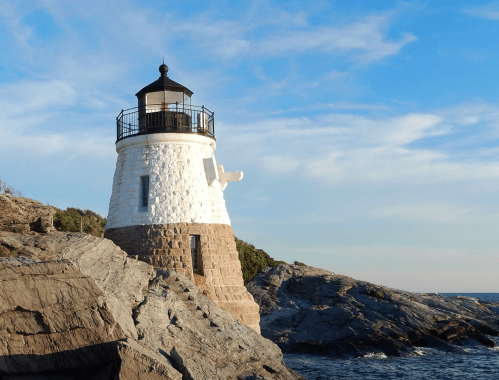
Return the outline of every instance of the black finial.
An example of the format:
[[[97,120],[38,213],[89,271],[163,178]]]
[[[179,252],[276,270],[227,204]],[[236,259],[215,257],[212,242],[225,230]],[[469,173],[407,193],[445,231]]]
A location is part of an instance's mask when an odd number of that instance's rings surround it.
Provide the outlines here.
[[[162,77],[165,76],[167,76],[168,68],[168,66],[164,64],[164,57],[163,59],[163,64],[159,66],[159,72],[160,72]]]

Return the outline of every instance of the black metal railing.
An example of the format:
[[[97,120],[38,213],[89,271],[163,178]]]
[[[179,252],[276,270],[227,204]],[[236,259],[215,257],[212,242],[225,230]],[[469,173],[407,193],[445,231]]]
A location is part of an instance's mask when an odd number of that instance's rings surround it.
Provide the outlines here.
[[[214,128],[214,113],[210,111],[203,106],[196,106],[175,103],[171,104],[147,105],[121,111],[117,118],[117,142],[125,138],[138,135],[160,133],[194,133],[204,135],[215,139]]]

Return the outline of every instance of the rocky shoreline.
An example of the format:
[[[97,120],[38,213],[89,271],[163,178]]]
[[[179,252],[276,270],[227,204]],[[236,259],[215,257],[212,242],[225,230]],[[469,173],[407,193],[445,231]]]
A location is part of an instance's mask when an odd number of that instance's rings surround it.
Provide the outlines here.
[[[490,302],[486,303],[467,297],[444,297],[437,294],[423,294],[401,291],[340,275],[324,270],[306,266],[282,264],[274,268],[267,268],[246,285],[260,306],[262,335],[278,344],[284,352],[312,353],[330,356],[360,356],[373,352],[396,356],[408,354],[416,347],[430,347],[453,352],[464,352],[461,347],[466,344],[482,344],[491,348],[495,344],[488,336],[499,336],[499,303]]]
[[[499,304],[465,297],[448,298],[433,294],[420,294],[392,289],[308,266],[282,264],[273,268],[268,267],[245,285],[260,307],[262,336],[208,299],[182,274],[160,270],[131,257],[109,240],[85,234],[54,231],[52,223],[53,208],[28,199],[0,194],[0,380],[45,379],[88,379],[263,380],[267,379],[296,380],[304,379],[284,364],[282,351],[331,356],[362,356],[373,352],[396,356],[408,355],[417,347],[429,347],[460,353],[468,343],[495,346],[490,337],[499,335]]]
[[[199,291],[185,276],[174,272],[154,271],[150,265],[130,258],[109,240],[78,233],[55,232],[48,234],[30,233],[22,234],[0,231],[1,246],[17,253],[17,257],[0,258],[0,378],[13,380],[36,374],[38,379],[52,379],[57,375],[64,379],[185,379],[189,380],[224,379],[297,379],[303,379],[284,364],[281,351],[276,345],[220,308]]]
[[[284,364],[281,349],[210,300],[182,274],[155,269],[150,265],[130,257],[110,240],[85,234],[54,231],[50,228],[52,215],[55,210],[38,202],[0,194],[0,307],[0,380],[50,379],[69,380],[115,380],[119,379],[156,380],[229,380],[299,380],[304,379]]]

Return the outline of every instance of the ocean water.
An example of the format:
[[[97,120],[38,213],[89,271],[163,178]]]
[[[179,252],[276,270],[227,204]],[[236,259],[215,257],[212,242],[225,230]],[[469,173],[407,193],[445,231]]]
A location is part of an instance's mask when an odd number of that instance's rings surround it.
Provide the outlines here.
[[[409,355],[405,357],[388,357],[383,354],[373,353],[357,358],[342,359],[300,354],[284,354],[284,359],[287,365],[309,380],[358,379],[376,380],[409,379],[499,379],[499,337],[490,337],[497,345],[493,348],[488,348],[480,345],[464,347],[465,354],[447,353],[433,349],[425,348],[417,348]],[[492,301],[499,302],[499,293],[440,293],[444,296],[464,296],[477,298],[483,301]]]
[[[475,298],[477,298],[482,301],[489,302],[489,301],[494,302],[499,302],[499,293],[439,293],[440,295],[448,297],[463,296]]]

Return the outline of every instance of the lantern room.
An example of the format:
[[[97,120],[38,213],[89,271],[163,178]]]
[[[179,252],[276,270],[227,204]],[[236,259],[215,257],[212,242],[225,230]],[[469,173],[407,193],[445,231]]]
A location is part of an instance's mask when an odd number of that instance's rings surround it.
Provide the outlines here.
[[[140,90],[137,94],[138,107],[121,111],[117,118],[117,141],[129,137],[138,135],[160,133],[192,133],[204,135],[215,139],[214,130],[214,113],[203,106],[196,106],[191,103],[193,92],[186,87],[168,78],[168,66],[163,63],[159,66],[160,78]]]
[[[140,90],[136,95],[138,99],[138,107],[145,107],[148,111],[153,112],[158,109],[167,110],[173,106],[178,107],[178,106],[188,108],[191,106],[191,96],[194,94],[188,88],[172,80],[167,76],[168,70],[168,66],[163,63],[159,68],[161,75],[159,79]]]

